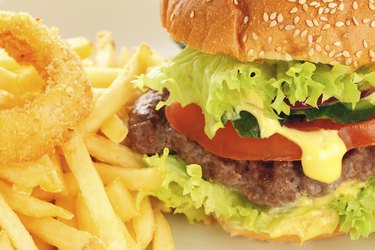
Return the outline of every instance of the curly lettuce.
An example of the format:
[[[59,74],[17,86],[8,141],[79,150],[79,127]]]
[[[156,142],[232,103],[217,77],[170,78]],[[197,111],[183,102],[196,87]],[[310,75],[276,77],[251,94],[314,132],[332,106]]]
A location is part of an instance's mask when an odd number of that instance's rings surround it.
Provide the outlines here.
[[[169,207],[173,208],[175,213],[182,213],[191,221],[200,221],[207,222],[212,217],[225,220],[230,225],[235,228],[268,233],[273,237],[277,237],[285,235],[298,235],[302,241],[308,240],[322,234],[329,234],[334,232],[339,225],[342,232],[349,233],[352,239],[357,239],[361,237],[366,237],[371,233],[375,232],[375,178],[371,178],[367,183],[352,183],[343,185],[331,194],[324,197],[312,199],[305,197],[287,207],[271,208],[253,204],[238,192],[221,184],[206,181],[202,179],[202,171],[200,166],[195,164],[188,165],[178,156],[169,155],[166,149],[163,154],[143,158],[148,167],[157,167],[165,172],[165,177],[161,186],[150,193],[161,200]]]
[[[164,102],[160,103],[159,107],[179,101],[183,106],[193,103],[197,104],[201,107],[205,117],[205,132],[211,139],[218,129],[224,127],[223,121],[239,119],[237,111],[243,96],[249,96],[254,92],[261,98],[264,111],[267,117],[278,119],[281,114],[290,115],[290,107],[287,102],[294,104],[298,102],[304,102],[313,107],[317,107],[320,96],[324,101],[332,97],[341,102],[350,104],[353,108],[360,99],[360,89],[375,86],[375,73],[365,68],[352,73],[349,66],[339,65],[333,66],[296,61],[270,61],[246,63],[226,55],[210,55],[191,48],[187,48],[163,66],[154,69],[148,74],[141,77],[135,82],[139,86],[161,91],[165,88],[169,90],[171,96]]]

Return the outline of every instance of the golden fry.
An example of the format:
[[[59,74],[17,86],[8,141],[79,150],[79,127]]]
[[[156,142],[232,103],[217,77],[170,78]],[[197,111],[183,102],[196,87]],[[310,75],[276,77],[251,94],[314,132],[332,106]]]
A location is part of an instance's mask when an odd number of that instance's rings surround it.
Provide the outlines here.
[[[114,209],[117,214],[121,219],[124,222],[128,221],[139,214],[136,207],[135,200],[131,193],[130,193],[119,179],[117,179],[111,183],[106,187],[106,191],[109,199]]]
[[[77,217],[77,225],[80,230],[83,230],[88,232],[93,235],[97,236],[99,235],[97,227],[92,219],[86,204],[81,194],[78,194],[76,198],[75,199],[75,213]]]
[[[162,182],[164,177],[164,173],[157,168],[137,168],[135,169],[118,167],[102,163],[93,163],[96,169],[103,181],[106,185],[109,184],[116,179],[119,178],[128,189],[133,190],[141,190],[145,191],[150,190],[154,190],[160,186]]]
[[[94,53],[94,46],[93,42],[83,37],[76,37],[74,38],[66,39],[67,42],[72,48],[80,57],[82,59],[88,58],[92,56]]]
[[[108,139],[117,144],[122,142],[125,138],[128,132],[128,129],[124,123],[119,117],[118,115],[113,115],[103,123],[100,129],[100,130]]]
[[[14,250],[14,249],[6,232],[2,230],[1,232],[0,230],[0,249],[3,250]]]
[[[64,209],[66,210],[64,211],[68,211],[73,215],[75,212],[75,200],[73,196],[59,196],[59,197],[55,199],[55,205]],[[78,228],[77,223],[77,219],[75,215],[73,218],[68,218],[70,219],[60,217],[58,218],[57,219],[67,225],[76,228]]]
[[[131,82],[137,76],[145,73],[150,63],[152,53],[149,47],[145,45],[141,45],[135,53],[129,63],[125,67],[124,69],[114,81],[109,88],[106,89],[99,97],[96,101],[92,110],[87,119],[82,122],[78,131],[87,132],[96,132],[100,127],[110,116],[114,114],[125,104],[130,100],[134,98],[134,93],[136,93],[136,87]]]
[[[122,70],[121,68],[113,68],[94,66],[88,66],[84,68],[88,78],[94,88],[108,88],[118,76]]]
[[[136,217],[133,220],[133,226],[136,237],[136,241],[141,245],[142,249],[144,249],[148,246],[152,239],[154,234],[155,225],[154,220],[154,216],[150,201],[148,197],[144,197],[142,201],[140,207],[140,214]]]
[[[36,218],[24,216],[20,216],[20,218],[23,223],[30,232],[38,237],[42,240],[48,243],[61,249],[77,250],[88,249],[105,249],[103,244],[101,240],[91,235],[87,232],[78,230],[63,223],[55,219],[47,217],[41,218]]]
[[[63,145],[63,149],[65,157],[72,172],[77,181],[79,187],[92,219],[97,226],[99,236],[103,241],[107,249],[112,250],[123,249],[127,249],[129,245],[125,238],[124,234],[121,233],[121,226],[117,216],[114,211],[106,194],[104,186],[92,163],[91,158],[79,134],[74,134],[71,140]]]
[[[152,250],[173,250],[174,248],[174,243],[172,234],[169,225],[167,221],[159,210],[154,210],[155,220],[155,232],[154,237],[152,243]]]
[[[0,193],[0,226],[7,234],[15,248],[21,250],[37,250],[37,248],[31,237],[31,236],[13,210],[9,206],[6,202],[2,195]]]
[[[45,201],[39,200],[29,195],[15,192],[12,188],[5,184],[4,182],[0,181],[0,192],[8,203],[11,208],[16,211],[25,215],[36,217],[60,217],[64,219],[71,219],[73,216],[73,214],[66,210],[51,203]]]
[[[55,248],[47,243],[41,240],[41,239],[34,235],[32,235],[32,237],[35,243],[38,248],[38,250],[55,250]]]
[[[85,143],[90,154],[97,159],[97,160],[126,168],[141,168],[145,166],[142,160],[142,156],[133,152],[128,148],[122,145],[117,144],[101,136],[94,134],[90,134],[85,137]]]

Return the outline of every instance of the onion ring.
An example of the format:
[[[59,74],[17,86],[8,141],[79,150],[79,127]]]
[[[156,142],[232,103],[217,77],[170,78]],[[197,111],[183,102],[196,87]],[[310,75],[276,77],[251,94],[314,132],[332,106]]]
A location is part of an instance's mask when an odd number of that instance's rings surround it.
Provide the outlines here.
[[[24,13],[0,12],[0,47],[4,48],[11,56],[21,64],[32,65],[46,82],[46,86],[42,94],[31,102],[24,105],[0,111],[0,161],[1,165],[14,162],[19,162],[38,159],[45,154],[53,151],[56,146],[61,144],[69,139],[72,131],[82,119],[87,116],[92,105],[92,92],[79,58],[67,44],[61,39],[56,30],[50,29],[43,25],[39,21]]]

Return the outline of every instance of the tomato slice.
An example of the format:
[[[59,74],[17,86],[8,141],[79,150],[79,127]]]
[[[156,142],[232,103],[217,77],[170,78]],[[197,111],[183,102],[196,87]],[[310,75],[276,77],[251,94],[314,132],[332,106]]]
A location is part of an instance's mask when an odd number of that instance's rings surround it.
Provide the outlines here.
[[[270,160],[275,161],[286,160],[284,161],[300,160],[302,153],[300,147],[288,139],[278,134],[265,139],[243,138],[238,135],[231,122],[227,123],[224,128],[218,130],[216,134],[212,140],[208,138],[204,131],[204,117],[199,106],[192,104],[182,107],[179,103],[174,103],[166,108],[166,116],[171,126],[180,133],[197,142],[208,151],[218,156],[238,160],[261,160],[266,161]],[[338,129],[340,135],[349,150],[355,147],[361,147],[375,144],[375,119],[366,122],[351,124],[339,124],[324,120],[307,123],[302,122],[298,123],[288,124],[288,126],[301,130],[334,129]]]

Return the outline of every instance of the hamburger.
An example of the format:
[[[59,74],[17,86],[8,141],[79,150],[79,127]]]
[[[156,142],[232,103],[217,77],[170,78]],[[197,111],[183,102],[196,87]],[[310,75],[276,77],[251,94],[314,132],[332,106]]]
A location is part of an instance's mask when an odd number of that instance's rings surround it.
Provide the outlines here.
[[[300,242],[347,233],[353,239],[367,236],[375,231],[375,36],[374,2],[365,0],[316,1],[296,0],[273,1],[237,0],[163,0],[161,4],[161,21],[174,40],[188,45],[181,53],[138,79],[135,83],[146,91],[135,103],[129,114],[129,133],[124,143],[137,152],[145,154],[145,160],[149,167],[157,167],[166,173],[163,184],[151,193],[162,201],[176,213],[184,213],[189,220],[207,223],[214,219],[233,235],[242,235],[264,240]]]

